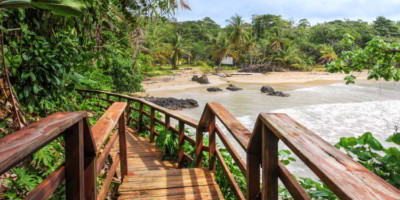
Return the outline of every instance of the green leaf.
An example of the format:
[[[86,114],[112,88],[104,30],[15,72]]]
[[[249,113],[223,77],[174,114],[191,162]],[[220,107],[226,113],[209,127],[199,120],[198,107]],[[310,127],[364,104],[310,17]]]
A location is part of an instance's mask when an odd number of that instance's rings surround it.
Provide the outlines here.
[[[7,0],[0,3],[0,8],[30,8],[32,7],[31,2],[31,0]]]
[[[82,10],[85,9],[85,5],[82,1],[78,0],[37,0],[33,2],[32,1],[32,5],[39,8],[50,10],[54,13],[58,15],[67,16],[78,16],[82,14]]]
[[[400,145],[400,132],[396,133],[395,133],[385,141],[389,142],[392,142],[398,145]]]
[[[378,151],[383,150],[383,146],[381,144],[376,138],[372,137],[370,138],[369,138],[367,142],[369,146],[373,149]]]

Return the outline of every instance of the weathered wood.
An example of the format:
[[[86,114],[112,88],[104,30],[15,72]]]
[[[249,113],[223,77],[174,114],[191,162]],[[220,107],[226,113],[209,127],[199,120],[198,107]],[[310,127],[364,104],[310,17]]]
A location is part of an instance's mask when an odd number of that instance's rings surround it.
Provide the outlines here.
[[[246,165],[245,163],[238,152],[235,149],[229,141],[227,137],[223,134],[219,127],[220,126],[216,126],[216,132],[218,135],[221,141],[232,157],[235,162],[236,163],[243,174],[246,175]]]
[[[309,130],[291,118],[284,114],[261,114],[261,118],[264,124],[292,150],[340,199],[353,199],[357,200],[366,199],[398,200],[400,196],[400,191],[358,163],[342,152],[325,141],[320,137]]]
[[[209,124],[208,124],[209,142],[209,170],[211,171],[215,169],[215,165],[216,143],[216,131],[215,116],[211,116],[211,119]]]
[[[109,171],[102,187],[97,198],[97,200],[101,200],[105,199],[106,196],[108,191],[113,177],[119,164],[120,160],[120,156],[118,153],[113,159],[113,163]]]
[[[202,158],[203,156],[202,151],[204,143],[203,138],[203,133],[198,127],[196,130],[196,167],[198,168],[202,166]]]
[[[252,200],[259,199],[260,195],[260,173],[261,159],[261,155],[247,154],[247,169],[246,173],[247,189],[247,198],[248,200]]]
[[[209,108],[213,113],[221,122],[238,142],[244,150],[246,150],[252,134],[251,133],[247,128],[219,103],[207,103],[207,108]]]
[[[287,189],[293,198],[297,200],[311,200],[311,198],[305,190],[301,186],[299,183],[292,175],[283,164],[279,163],[278,165],[279,167],[279,175],[280,179]]]
[[[33,190],[23,199],[28,200],[43,200],[47,199],[52,196],[53,193],[57,188],[63,182],[65,178],[65,169],[64,165],[62,165],[56,170],[52,173],[43,181]]]
[[[216,150],[216,154],[224,172],[224,173],[228,178],[228,180],[231,186],[232,186],[232,190],[236,197],[236,199],[245,200],[245,198],[241,191],[239,186],[236,182],[233,176],[225,162],[223,157],[218,149]]]
[[[83,129],[84,131],[83,121],[81,120],[66,131],[64,135],[65,145],[65,166],[66,188],[66,199],[85,199],[84,192],[84,144]]]
[[[96,145],[94,141],[93,135],[90,127],[87,118],[83,118],[85,119],[82,119],[83,123],[84,145],[84,181],[85,199],[88,200],[96,200],[96,180],[97,176],[96,163]]]
[[[96,149],[99,149],[111,132],[113,128],[115,128],[116,125],[121,116],[122,116],[127,105],[127,103],[123,102],[117,102],[110,106],[110,107],[96,123],[92,128],[93,136],[94,139],[96,144]]]
[[[150,133],[150,141],[151,143],[154,142],[154,138],[156,133],[156,126],[155,122],[156,118],[155,113],[155,109],[153,108],[151,108],[151,115],[150,119],[151,117]]]
[[[170,116],[166,114],[165,117],[164,131],[165,130],[169,130],[170,128]]]
[[[263,183],[262,192],[262,200],[278,200],[278,143],[279,139],[270,131],[264,126],[262,129],[262,168],[263,172],[262,179]]]
[[[0,174],[4,173],[16,165],[23,160],[28,156],[32,154],[44,146],[52,141],[68,128],[80,121],[86,116],[86,112],[62,112],[53,114],[43,119],[38,122],[34,123],[29,126],[14,133],[8,135],[1,139],[0,140]]]
[[[118,121],[119,125],[118,131],[119,135],[119,144],[120,150],[119,155],[121,163],[120,162],[121,172],[121,180],[124,180],[124,176],[128,174],[128,167],[127,156],[126,137],[126,131],[125,118],[123,113]]]
[[[103,151],[97,160],[97,174],[99,174],[104,166],[106,160],[109,154],[115,143],[115,142],[118,138],[119,133],[118,135],[116,132],[112,133],[111,139],[108,142],[106,146],[103,150]]]
[[[183,121],[179,121],[179,139],[178,154],[179,158],[178,167],[181,168],[183,167],[183,163],[184,149],[185,135],[184,125],[185,125]]]
[[[139,113],[139,117],[137,125],[137,131],[140,133],[142,130],[142,125],[143,127],[142,121],[143,123],[143,114],[144,104],[142,103],[140,103]]]

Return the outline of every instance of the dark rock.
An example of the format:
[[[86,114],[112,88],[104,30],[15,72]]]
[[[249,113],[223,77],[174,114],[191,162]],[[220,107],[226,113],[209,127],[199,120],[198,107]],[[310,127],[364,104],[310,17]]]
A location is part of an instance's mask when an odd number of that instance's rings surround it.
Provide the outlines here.
[[[271,94],[267,94],[273,96],[288,97],[290,96],[290,94],[282,92],[283,91],[275,91],[275,92]]]
[[[208,90],[206,91],[213,92],[224,91],[220,88],[216,87],[211,87],[206,89]]]
[[[271,96],[289,97],[290,95],[290,94],[282,92],[283,91],[275,91],[272,87],[268,86],[264,86],[261,88],[261,92]]]
[[[270,86],[262,86],[261,91],[261,92],[266,93],[273,93],[276,91]]]
[[[242,90],[242,88],[240,88],[232,84],[229,84],[227,88],[226,89],[231,91],[235,91]]]
[[[188,108],[194,108],[199,106],[197,101],[193,99],[180,99],[169,97],[170,98],[152,97],[147,97],[145,99],[153,103],[158,105],[169,109],[176,110]]]
[[[194,75],[191,80],[194,81],[196,81],[196,83],[199,79],[200,78],[196,75]]]
[[[209,84],[210,83],[206,75],[201,76],[200,78],[198,78],[197,82],[201,84]]]

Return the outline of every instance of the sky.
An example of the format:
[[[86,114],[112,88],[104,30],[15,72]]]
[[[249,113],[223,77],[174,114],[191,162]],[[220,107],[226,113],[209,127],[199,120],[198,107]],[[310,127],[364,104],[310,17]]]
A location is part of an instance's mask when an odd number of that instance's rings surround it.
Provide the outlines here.
[[[200,20],[207,16],[212,18],[217,23],[223,26],[227,24],[226,19],[228,19],[236,13],[243,17],[246,22],[251,22],[251,16],[255,14],[270,14],[281,15],[284,19],[297,21],[304,18],[308,19],[312,25],[319,23],[340,19],[348,19],[355,20],[360,19],[371,22],[378,16],[384,16],[392,20],[396,21],[400,20],[400,0],[187,0],[192,10],[190,11],[179,9],[175,16],[178,21],[196,20]]]

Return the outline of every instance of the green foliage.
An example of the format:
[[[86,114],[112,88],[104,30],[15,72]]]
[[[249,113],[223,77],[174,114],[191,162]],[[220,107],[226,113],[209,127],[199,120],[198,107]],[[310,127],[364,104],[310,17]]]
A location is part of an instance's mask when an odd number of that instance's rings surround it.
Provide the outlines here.
[[[78,0],[5,0],[7,1],[2,1],[0,4],[0,8],[27,8],[34,7],[42,9],[50,10],[51,11],[55,14],[65,16],[76,16],[81,15],[84,8],[85,8],[85,4],[82,1]]]
[[[168,131],[162,130],[164,131],[159,131],[155,141],[156,147],[163,152],[163,159],[172,160],[174,160],[177,156],[177,152],[179,144],[179,135],[171,132],[172,131]]]
[[[341,56],[330,63],[326,67],[329,72],[343,72],[347,74],[354,72],[359,72],[368,68],[369,72],[368,79],[374,79],[376,80],[383,79],[387,81],[400,81],[400,68],[397,66],[400,61],[400,44],[395,42],[391,43],[387,42],[383,39],[379,37],[376,37],[369,41],[364,49],[358,48],[354,50],[350,51],[344,51]],[[345,78],[347,83],[354,83],[356,78],[354,75],[350,75]],[[352,40],[348,38],[344,38],[347,42],[351,42]]]
[[[343,148],[347,152],[349,156],[356,158],[359,163],[379,176],[397,188],[400,188],[400,151],[399,147],[400,143],[400,133],[395,133],[385,141],[393,143],[398,147],[392,147],[386,148],[369,132],[368,132],[356,138],[354,137],[349,137],[341,138],[339,143],[335,145],[338,148]]]

